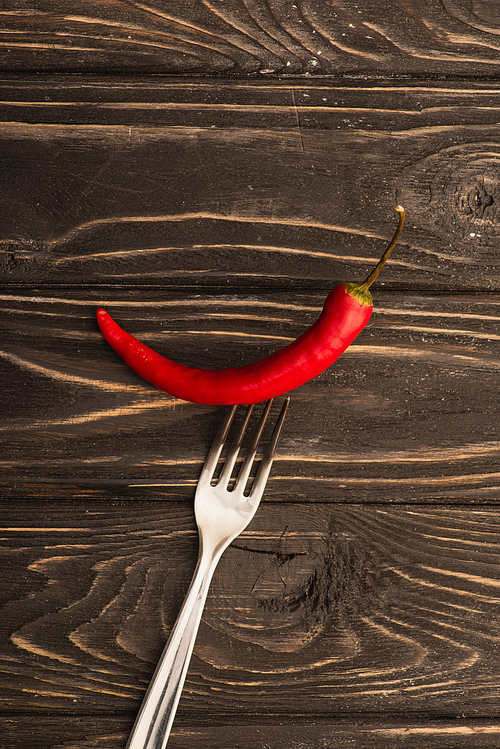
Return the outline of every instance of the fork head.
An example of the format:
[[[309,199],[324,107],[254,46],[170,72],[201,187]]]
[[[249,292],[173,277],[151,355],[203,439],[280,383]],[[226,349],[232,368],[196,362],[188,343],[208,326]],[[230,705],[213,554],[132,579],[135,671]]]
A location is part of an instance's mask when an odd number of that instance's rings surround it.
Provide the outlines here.
[[[253,517],[262,498],[275,454],[283,423],[290,399],[286,398],[276,422],[271,436],[266,446],[256,475],[248,492],[247,487],[263,432],[272,404],[272,400],[267,402],[252,438],[244,459],[231,487],[231,478],[253,410],[253,406],[248,407],[231,445],[219,476],[216,478],[216,469],[237,410],[237,405],[230,408],[215,438],[202,470],[197,488],[195,500],[195,514],[200,536],[205,542],[210,541],[212,545],[224,548],[243,531]]]

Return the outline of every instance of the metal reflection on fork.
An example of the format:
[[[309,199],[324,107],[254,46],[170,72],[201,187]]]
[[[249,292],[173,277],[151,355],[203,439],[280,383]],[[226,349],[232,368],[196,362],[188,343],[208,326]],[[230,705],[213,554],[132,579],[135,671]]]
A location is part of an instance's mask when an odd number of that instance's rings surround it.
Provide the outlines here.
[[[199,555],[196,569],[183,605],[151,681],[125,749],[164,749],[167,743],[189,664],[211,579],[222,554],[228,546],[247,526],[255,514],[266,486],[289,401],[287,397],[266,447],[256,475],[248,492],[246,489],[272,402],[267,402],[252,440],[233,485],[229,488],[230,482],[252,411],[252,405],[248,408],[234,441],[231,445],[220,474],[217,478],[215,472],[236,412],[236,406],[229,409],[210,450],[200,475],[195,496],[195,514],[199,535]]]

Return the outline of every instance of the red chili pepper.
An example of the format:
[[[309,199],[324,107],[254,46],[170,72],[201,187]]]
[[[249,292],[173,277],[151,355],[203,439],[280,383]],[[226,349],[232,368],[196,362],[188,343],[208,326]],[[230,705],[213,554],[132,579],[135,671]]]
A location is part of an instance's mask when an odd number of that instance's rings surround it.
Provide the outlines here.
[[[329,294],[318,320],[296,340],[284,348],[252,364],[218,370],[192,368],[163,357],[122,329],[103,308],[97,310],[98,323],[105,339],[119,356],[140,376],[159,388],[179,398],[201,404],[219,405],[252,404],[280,396],[314,378],[334,363],[366,325],[372,313],[373,301],[368,289],[380,272],[392,251],[402,231],[405,214],[403,207],[397,206],[399,222],[391,242],[378,264],[363,283],[345,283],[335,287]]]

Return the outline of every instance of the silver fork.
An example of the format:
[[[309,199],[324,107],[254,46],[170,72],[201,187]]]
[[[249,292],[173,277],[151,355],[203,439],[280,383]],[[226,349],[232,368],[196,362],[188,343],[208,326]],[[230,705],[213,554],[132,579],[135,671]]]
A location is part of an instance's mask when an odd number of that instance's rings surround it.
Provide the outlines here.
[[[228,487],[253,408],[249,407],[228,453],[219,477],[214,485],[214,473],[236,412],[236,406],[229,409],[212,445],[200,475],[195,496],[195,514],[199,535],[199,553],[197,566],[184,602],[145,696],[125,749],[164,749],[167,743],[189,664],[211,579],[220,558],[227,547],[247,526],[256,512],[267,482],[289,401],[287,397],[278,417],[250,491],[245,491],[272,402],[267,402],[252,440],[232,488]]]

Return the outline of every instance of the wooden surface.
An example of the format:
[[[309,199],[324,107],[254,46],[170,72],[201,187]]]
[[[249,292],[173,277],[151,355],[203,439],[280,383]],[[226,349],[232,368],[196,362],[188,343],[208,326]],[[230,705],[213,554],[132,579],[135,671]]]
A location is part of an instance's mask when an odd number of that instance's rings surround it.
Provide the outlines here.
[[[315,320],[331,287],[344,280],[363,280],[382,252],[395,227],[397,202],[408,210],[403,238],[373,290],[376,310],[368,326],[332,368],[295,392],[264,500],[252,524],[223,556],[212,586],[169,746],[189,749],[496,749],[499,745],[499,382],[500,86],[498,81],[500,16],[493,3],[461,0],[307,2],[77,3],[60,0],[35,6],[4,3],[0,41],[0,269],[2,402],[0,472],[1,499],[0,742],[2,749],[123,749],[142,696],[189,585],[198,552],[192,501],[199,472],[224,410],[182,402],[154,389],[131,372],[101,339],[94,311],[104,305],[132,334],[183,363],[216,368],[252,362],[295,339]]]
[[[112,71],[195,74],[257,74],[271,76],[279,74],[359,74],[452,75],[493,77],[498,74],[500,62],[498,34],[500,15],[497,4],[488,0],[353,0],[333,0],[329,4],[318,0],[201,0],[182,4],[171,0],[127,1],[41,0],[31,5],[13,0],[3,0],[2,67],[9,70],[96,72],[106,75]]]

